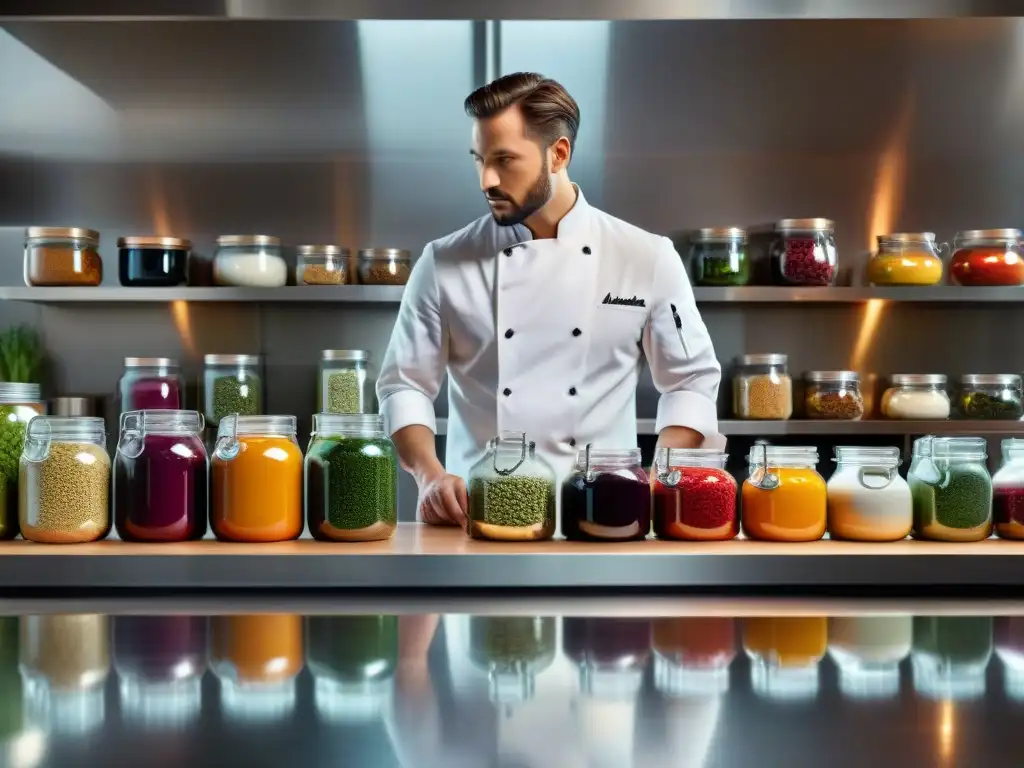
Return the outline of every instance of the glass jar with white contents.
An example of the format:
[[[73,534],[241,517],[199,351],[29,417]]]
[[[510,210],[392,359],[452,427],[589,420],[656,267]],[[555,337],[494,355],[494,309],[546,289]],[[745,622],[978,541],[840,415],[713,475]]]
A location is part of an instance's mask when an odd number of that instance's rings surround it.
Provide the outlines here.
[[[910,489],[906,481],[899,475],[900,451],[895,447],[882,447],[838,446],[834,449],[837,468],[827,484],[828,530],[833,538],[857,541],[893,541],[903,539],[910,533],[913,523],[913,507]]]
[[[946,390],[947,378],[944,374],[894,374],[891,379],[892,386],[883,393],[881,404],[882,415],[890,419],[910,419],[915,420],[946,419],[950,417],[951,401]]]
[[[288,267],[282,254],[280,238],[264,235],[224,235],[217,238],[217,249],[213,262],[214,283],[223,286],[258,287],[277,287],[287,285]]]

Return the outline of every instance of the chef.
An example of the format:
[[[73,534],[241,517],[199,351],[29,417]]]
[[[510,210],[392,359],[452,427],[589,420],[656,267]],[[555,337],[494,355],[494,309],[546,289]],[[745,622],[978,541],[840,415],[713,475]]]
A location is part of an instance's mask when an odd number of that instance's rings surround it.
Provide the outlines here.
[[[579,106],[559,83],[530,72],[504,76],[470,94],[464,105],[473,122],[471,155],[490,214],[426,246],[410,277],[376,386],[380,409],[405,469],[415,477],[419,490],[418,516],[427,523],[463,525],[467,507],[466,475],[494,437],[505,431],[524,432],[561,478],[571,472],[576,453],[588,443],[607,448],[636,447],[635,396],[643,349],[660,396],[656,424],[661,447],[691,448],[718,441],[716,407],[721,370],[680,259],[668,239],[644,231],[592,207],[568,174],[580,121]],[[445,464],[436,457],[434,402],[448,373],[449,413]]]

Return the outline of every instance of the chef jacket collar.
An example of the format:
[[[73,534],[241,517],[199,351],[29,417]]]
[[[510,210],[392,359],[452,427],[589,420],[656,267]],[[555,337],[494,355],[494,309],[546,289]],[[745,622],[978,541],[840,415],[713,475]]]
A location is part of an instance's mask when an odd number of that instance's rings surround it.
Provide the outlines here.
[[[577,194],[576,202],[570,210],[560,221],[557,228],[557,240],[577,240],[585,243],[591,231],[590,224],[590,208],[580,187],[574,183],[573,187]],[[524,224],[518,224],[511,227],[499,227],[499,230],[504,230],[502,239],[507,241],[507,245],[515,245],[531,241],[533,237],[529,228]]]

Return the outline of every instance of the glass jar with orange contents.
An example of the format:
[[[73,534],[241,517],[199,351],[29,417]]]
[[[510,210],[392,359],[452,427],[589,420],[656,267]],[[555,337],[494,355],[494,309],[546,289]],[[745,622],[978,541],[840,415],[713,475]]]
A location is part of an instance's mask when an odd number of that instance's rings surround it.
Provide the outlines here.
[[[667,696],[716,695],[727,692],[729,685],[729,668],[736,654],[736,634],[735,619],[728,617],[680,617],[657,619],[653,622],[654,678],[657,689]]]
[[[962,286],[1024,286],[1024,246],[1021,229],[991,229],[987,230],[970,230],[957,233],[954,240],[954,251],[950,267],[950,273],[954,282]]]
[[[745,619],[743,626],[743,647],[751,662],[751,684],[755,693],[766,698],[778,700],[795,700],[815,698],[819,685],[819,664],[826,654],[828,633],[826,617],[800,616],[796,617],[753,617]]]
[[[212,465],[211,526],[219,540],[245,542],[271,542],[295,539],[303,530],[303,456],[296,439],[297,424],[295,416],[248,416],[230,415],[220,421]]]
[[[827,518],[827,496],[825,479],[816,471],[818,452],[813,446],[782,447],[758,444],[752,447],[749,457],[750,473],[742,488],[742,526],[746,537],[767,541],[800,542],[820,540],[825,533]]]
[[[221,701],[224,712],[234,719],[265,722],[284,718],[293,712],[296,704],[296,679],[304,664],[302,617],[294,614],[251,614],[214,617],[212,622],[211,667],[221,683]]]

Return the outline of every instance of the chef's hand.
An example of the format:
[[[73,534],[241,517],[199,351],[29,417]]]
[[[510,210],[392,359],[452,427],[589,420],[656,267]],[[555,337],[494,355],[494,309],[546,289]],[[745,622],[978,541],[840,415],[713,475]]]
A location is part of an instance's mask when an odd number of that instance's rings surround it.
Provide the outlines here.
[[[442,471],[419,481],[419,500],[418,511],[420,519],[429,524],[465,526],[468,501],[466,484],[461,477]]]

